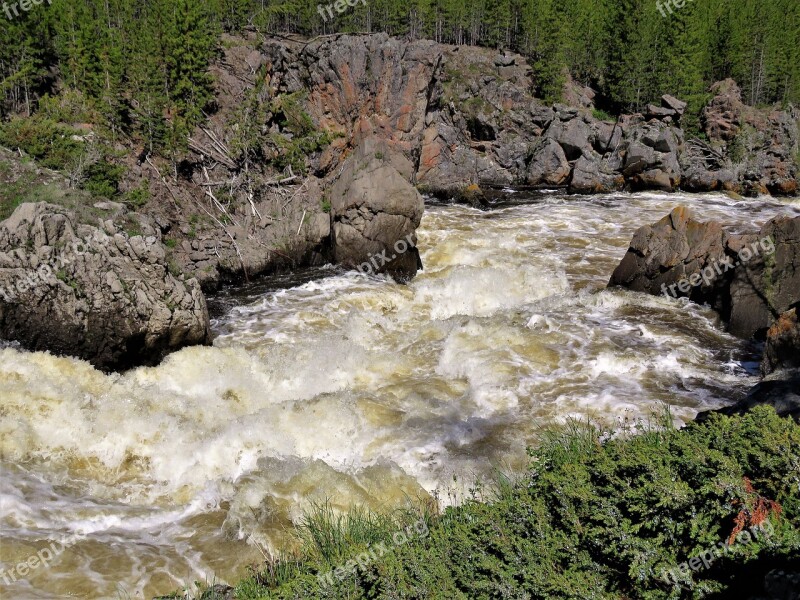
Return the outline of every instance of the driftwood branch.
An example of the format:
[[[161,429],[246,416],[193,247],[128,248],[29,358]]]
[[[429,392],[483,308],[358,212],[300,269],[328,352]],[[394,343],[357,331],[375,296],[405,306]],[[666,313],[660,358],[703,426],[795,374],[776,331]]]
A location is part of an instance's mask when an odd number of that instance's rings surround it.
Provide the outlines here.
[[[229,156],[225,154],[221,154],[218,150],[208,148],[202,145],[189,136],[188,141],[188,145],[190,149],[204,156],[206,156],[218,162],[223,164],[231,170],[235,170],[237,166]]]

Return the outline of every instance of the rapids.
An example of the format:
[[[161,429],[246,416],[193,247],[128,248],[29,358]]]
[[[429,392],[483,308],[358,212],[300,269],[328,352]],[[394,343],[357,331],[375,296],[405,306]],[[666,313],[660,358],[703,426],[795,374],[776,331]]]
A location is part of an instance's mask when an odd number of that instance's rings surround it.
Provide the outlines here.
[[[698,411],[736,401],[755,383],[759,348],[728,335],[712,310],[681,301],[604,288],[637,226],[658,220],[680,203],[693,207],[696,216],[741,228],[763,223],[776,214],[800,214],[800,205],[770,200],[734,201],[723,195],[625,194],[579,198],[553,193],[530,197],[508,190],[500,206],[486,213],[463,206],[429,206],[418,234],[425,270],[408,286],[329,267],[285,278],[272,278],[213,299],[214,347],[184,349],[158,366],[108,376],[77,360],[21,351],[7,343],[0,351],[0,596],[11,598],[150,598],[196,581],[231,581],[244,574],[246,565],[264,560],[261,553],[290,544],[292,523],[310,502],[328,499],[339,508],[359,503],[379,510],[428,493],[447,503],[458,498],[475,478],[487,477],[495,467],[511,472],[526,467],[526,446],[534,443],[541,426],[574,415],[619,423],[649,416],[668,403],[677,422],[691,420]],[[52,562],[21,576],[12,569],[49,544],[76,535]]]

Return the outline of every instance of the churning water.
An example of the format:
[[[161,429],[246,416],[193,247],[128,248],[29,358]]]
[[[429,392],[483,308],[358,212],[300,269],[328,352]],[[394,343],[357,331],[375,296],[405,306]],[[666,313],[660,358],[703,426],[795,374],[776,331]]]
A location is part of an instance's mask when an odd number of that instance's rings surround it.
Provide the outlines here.
[[[161,366],[108,376],[75,359],[0,349],[0,551],[5,573],[55,540],[79,534],[51,564],[0,582],[0,594],[10,598],[149,598],[195,580],[234,580],[262,556],[254,546],[281,547],[307,503],[327,499],[340,508],[359,503],[377,509],[454,485],[453,481],[485,476],[493,468],[524,469],[527,449],[543,424],[584,414],[610,421],[648,416],[666,402],[677,421],[739,399],[754,382],[756,349],[725,333],[713,311],[681,301],[604,288],[638,226],[658,220],[680,203],[692,207],[696,216],[741,228],[763,223],[776,214],[800,214],[800,205],[771,201],[734,201],[722,195],[621,194],[580,199],[551,193],[523,203],[510,191],[503,206],[487,212],[456,206],[429,206],[418,237],[425,269],[409,286],[330,269],[311,272],[293,285],[272,280],[215,301],[217,338],[212,348],[190,348],[170,356]]]

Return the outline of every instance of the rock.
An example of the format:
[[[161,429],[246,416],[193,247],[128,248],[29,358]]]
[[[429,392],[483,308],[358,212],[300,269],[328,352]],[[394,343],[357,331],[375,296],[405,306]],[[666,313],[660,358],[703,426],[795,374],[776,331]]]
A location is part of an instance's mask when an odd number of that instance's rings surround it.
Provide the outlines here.
[[[512,66],[516,64],[516,58],[512,55],[508,55],[502,54],[504,55],[499,55],[494,59],[494,64],[499,67],[508,67]]]
[[[581,118],[572,118],[571,120],[554,122],[545,135],[559,143],[563,150],[567,160],[571,161],[576,160],[583,155],[591,153],[591,148],[590,141],[592,134],[590,127]]]
[[[800,217],[779,217],[770,221],[756,234],[741,236],[732,236],[729,243],[729,253],[736,258],[737,265],[730,286],[731,303],[730,328],[732,334],[747,338],[757,335],[762,336],[774,321],[800,300]]]
[[[671,214],[652,226],[644,226],[635,233],[627,253],[611,277],[609,286],[620,286],[654,295],[663,294],[669,297],[686,297],[713,307],[728,324],[730,333],[745,338],[763,335],[778,317],[800,300],[800,217],[778,217],[765,224],[757,234],[728,235],[717,222],[704,223],[693,220],[686,208],[676,208]]]
[[[595,158],[580,157],[575,163],[568,189],[570,193],[586,194],[603,193],[608,193],[621,190],[624,186],[624,178],[610,169],[605,161],[595,160]]]
[[[0,337],[18,341],[24,348],[79,357],[104,370],[121,370],[140,365],[155,365],[168,353],[189,345],[204,344],[210,342],[210,323],[205,301],[197,281],[182,282],[172,276],[164,263],[164,253],[160,243],[149,245],[143,237],[109,236],[104,230],[84,225],[75,226],[72,214],[62,207],[40,203],[21,205],[0,227]]]
[[[800,422],[800,370],[784,370],[769,375],[760,383],[753,388],[745,399],[731,406],[713,411],[707,411],[699,414],[696,420],[705,421],[714,412],[729,415],[741,415],[759,405],[768,405],[773,407],[781,417],[792,417],[795,421]]]
[[[797,306],[782,314],[768,330],[761,370],[763,375],[768,375],[780,369],[800,368],[800,329],[799,308]]]
[[[602,156],[617,149],[622,139],[623,133],[622,128],[616,123],[596,121],[591,124],[593,132],[592,144],[595,151]]]
[[[620,172],[631,189],[735,190],[748,194],[796,194],[798,173],[793,159],[797,142],[797,116],[789,111],[753,109],[742,104],[740,91],[731,79],[712,85],[713,99],[703,112],[702,123],[716,158],[684,149],[683,132],[674,125],[686,111],[687,103],[667,93],[643,115],[622,115],[616,124],[601,124],[588,111],[594,104],[594,91],[567,78],[563,93],[568,104],[545,107],[530,94],[534,86],[528,61],[521,55],[482,48],[451,47],[427,41],[409,41],[378,34],[323,37],[303,46],[271,40],[266,47],[271,86],[280,93],[310,89],[304,108],[320,128],[344,134],[314,162],[319,175],[335,172],[346,157],[345,149],[359,146],[364,122],[370,135],[385,139],[390,146],[412,160],[415,167],[413,182],[430,193],[445,198],[457,197],[467,185],[561,185],[574,180],[576,189],[616,189],[617,176],[604,171]],[[542,137],[557,141],[572,168],[582,156],[581,171],[565,177],[563,163],[552,147],[540,141]],[[604,182],[592,177],[593,151],[608,159],[597,168]],[[743,127],[761,132],[753,143],[736,139]],[[751,148],[741,159],[741,148]]]
[[[341,174],[330,189],[333,248],[335,262],[348,267],[362,266],[375,257],[377,264],[374,268],[377,273],[388,273],[400,280],[407,280],[415,275],[420,265],[419,253],[416,248],[415,232],[420,223],[424,207],[423,198],[401,173],[414,170],[409,161],[401,154],[390,149],[387,143],[375,139],[363,142],[345,162]],[[402,242],[412,245],[406,252],[398,252],[396,245]]]
[[[577,118],[579,114],[579,110],[575,107],[569,106],[562,104],[557,104],[554,106],[554,110],[559,120],[564,121],[571,121]]]
[[[527,171],[527,184],[532,185],[546,185],[559,186],[565,184],[570,175],[570,166],[561,145],[552,139],[544,138],[532,152],[533,156]]]
[[[680,154],[683,146],[683,141],[681,131],[664,123],[649,123],[623,122],[624,140],[615,151],[616,161],[612,156],[612,161],[620,163],[622,173],[631,186],[637,189],[662,189],[666,191],[673,191],[679,187],[681,180]]]
[[[673,110],[677,115],[682,116],[684,113],[688,105],[687,103],[676,98],[668,94],[662,95],[661,102],[663,107]]]
[[[730,260],[726,253],[727,235],[719,224],[698,222],[692,218],[688,209],[681,207],[673,210],[670,215],[651,226],[644,226],[635,232],[628,251],[610,279],[609,286],[619,286],[653,295],[663,294],[669,297],[687,297],[699,303],[707,303],[716,308],[724,310],[726,290],[731,274],[715,269],[715,265],[726,265]]]
[[[488,201],[482,189],[476,184],[471,184],[459,193],[455,198],[458,203],[467,204],[475,208],[484,208],[488,206]]]
[[[693,163],[688,169],[684,170],[681,182],[681,187],[687,191],[700,192],[723,190],[732,190],[738,188],[735,175],[730,169],[709,170],[704,168],[701,163]]]
[[[715,96],[702,111],[701,120],[704,130],[709,139],[713,141],[728,141],[733,140],[740,130],[741,118],[744,108],[741,98],[741,90],[733,79],[726,79],[711,86],[710,91]]]
[[[646,107],[646,119],[657,119],[661,120],[666,119],[671,119],[676,116],[677,116],[677,112],[671,108],[665,107],[658,107],[649,103]]]

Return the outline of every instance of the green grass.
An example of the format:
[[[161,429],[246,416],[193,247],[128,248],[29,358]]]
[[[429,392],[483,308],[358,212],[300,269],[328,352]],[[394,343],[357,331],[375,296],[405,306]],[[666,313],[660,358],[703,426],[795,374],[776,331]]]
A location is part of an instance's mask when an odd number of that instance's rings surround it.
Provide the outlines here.
[[[800,426],[763,407],[741,417],[715,416],[706,424],[691,424],[679,432],[659,420],[626,428],[613,434],[586,423],[573,422],[542,431],[537,449],[530,451],[530,470],[516,479],[497,478],[486,497],[471,499],[440,514],[424,502],[411,503],[403,510],[379,516],[357,509],[340,516],[327,505],[315,506],[298,526],[298,549],[266,562],[235,587],[235,597],[241,600],[307,598],[415,598],[476,600],[494,598],[701,598],[717,593],[741,592],[759,584],[758,575],[800,557]],[[707,569],[691,573],[682,587],[663,581],[662,574],[725,540],[741,526],[750,526],[767,520],[774,528],[774,534],[746,544],[737,544]],[[339,571],[331,586],[323,584],[317,576],[345,566],[377,544],[388,543],[392,550],[360,568]],[[391,544],[393,533],[422,518],[430,535],[412,537],[407,543]]]
[[[595,119],[602,121],[614,121],[617,119],[605,111],[600,109],[593,109],[592,114]]]
[[[13,150],[20,148],[42,166],[76,178],[74,183],[91,194],[99,197],[112,198],[118,194],[118,187],[126,168],[116,162],[121,156],[108,143],[84,141],[84,132],[53,120],[43,113],[27,118],[15,118],[0,125],[0,143]]]
[[[21,204],[28,202],[46,202],[54,204],[64,204],[65,192],[55,186],[36,183],[36,176],[32,173],[25,173],[15,181],[10,183],[4,183],[0,180],[0,221],[7,219]]]

